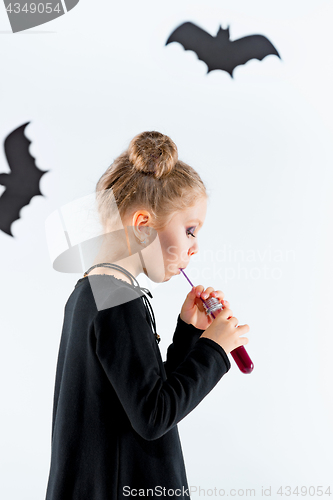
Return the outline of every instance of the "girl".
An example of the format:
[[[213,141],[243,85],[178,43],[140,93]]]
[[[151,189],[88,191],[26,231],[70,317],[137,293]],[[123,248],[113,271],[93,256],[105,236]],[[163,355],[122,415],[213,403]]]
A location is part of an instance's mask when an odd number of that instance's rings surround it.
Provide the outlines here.
[[[234,349],[248,343],[248,339],[240,336],[250,331],[248,325],[239,326],[222,292],[198,285],[189,292],[179,314],[175,331],[164,362],[161,357],[153,312],[145,294],[151,293],[137,284],[136,276],[142,272],[155,282],[167,281],[188,265],[191,256],[198,252],[197,235],[205,220],[207,200],[206,189],[197,172],[179,159],[176,146],[169,137],[157,132],[143,132],[132,139],[128,149],[119,156],[103,175],[97,184],[97,208],[106,235],[93,265],[77,283],[66,304],[56,374],[52,428],[52,453],[46,500],[112,500],[137,496],[190,498],[177,424],[197,406],[231,367],[227,354]],[[225,306],[213,322],[206,314],[199,297],[204,298],[217,297]]]

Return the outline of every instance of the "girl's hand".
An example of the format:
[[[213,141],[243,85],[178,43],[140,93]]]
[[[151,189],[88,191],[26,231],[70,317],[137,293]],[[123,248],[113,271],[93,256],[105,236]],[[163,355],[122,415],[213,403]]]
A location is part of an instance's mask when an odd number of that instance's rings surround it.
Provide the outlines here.
[[[205,288],[201,285],[198,285],[189,292],[183,304],[180,314],[181,319],[187,323],[192,325],[199,329],[205,330],[211,324],[213,320],[210,315],[207,315],[201,299],[205,300],[211,297],[215,297],[222,303],[223,307],[229,307],[229,302],[224,300],[224,293],[219,290],[215,291],[212,287]]]
[[[199,338],[208,338],[219,344],[225,351],[228,354],[235,349],[243,345],[246,345],[250,340],[246,337],[240,337],[251,329],[248,324],[238,326],[238,319],[233,316],[233,312],[228,308],[224,308],[217,316],[213,323],[202,334]]]

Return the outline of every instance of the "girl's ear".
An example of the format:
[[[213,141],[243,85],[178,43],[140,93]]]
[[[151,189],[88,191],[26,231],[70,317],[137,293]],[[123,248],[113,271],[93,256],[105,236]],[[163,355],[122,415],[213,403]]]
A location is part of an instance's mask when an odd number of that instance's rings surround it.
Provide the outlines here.
[[[150,235],[150,229],[149,224],[152,220],[151,216],[149,212],[145,210],[137,210],[133,215],[132,221],[133,225],[133,230],[135,235],[139,241],[145,240],[146,237]]]

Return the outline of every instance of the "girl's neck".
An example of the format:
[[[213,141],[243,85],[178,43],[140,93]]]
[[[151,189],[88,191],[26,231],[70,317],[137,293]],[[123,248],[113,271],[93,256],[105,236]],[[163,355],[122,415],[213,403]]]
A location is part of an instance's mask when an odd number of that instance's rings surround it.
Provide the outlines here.
[[[138,253],[134,255],[130,256],[123,259],[112,262],[105,257],[104,259],[96,258],[92,266],[100,263],[113,263],[117,265],[122,267],[128,271],[136,278],[139,274],[143,272],[141,262]],[[98,274],[106,274],[114,276],[127,282],[131,284],[130,278],[126,276],[126,274],[118,270],[100,266],[90,271],[89,275]]]

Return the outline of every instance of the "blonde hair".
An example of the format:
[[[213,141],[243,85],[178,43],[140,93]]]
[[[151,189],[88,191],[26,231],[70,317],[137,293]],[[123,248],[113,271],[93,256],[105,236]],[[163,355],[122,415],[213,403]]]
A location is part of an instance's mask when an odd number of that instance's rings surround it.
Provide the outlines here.
[[[194,205],[196,201],[202,197],[208,197],[205,185],[197,172],[190,166],[179,160],[177,146],[168,136],[156,131],[147,131],[136,135],[131,141],[127,150],[120,154],[97,182],[96,189],[97,208],[102,226],[107,227],[109,222],[113,219],[115,213],[119,214],[122,219],[131,210],[138,208],[144,208],[152,214],[152,226],[157,230],[163,228],[174,213]]]

